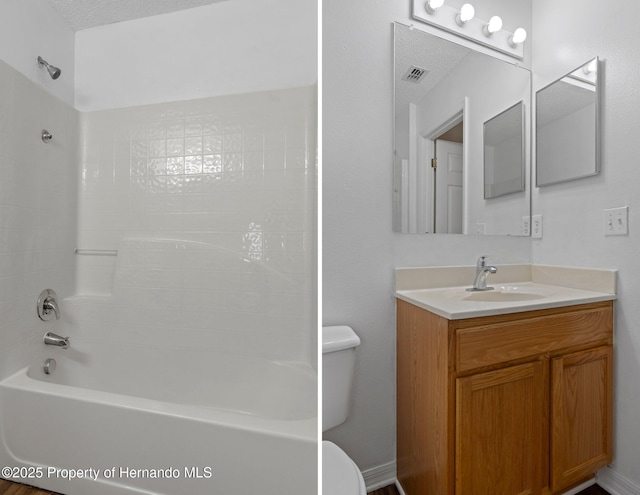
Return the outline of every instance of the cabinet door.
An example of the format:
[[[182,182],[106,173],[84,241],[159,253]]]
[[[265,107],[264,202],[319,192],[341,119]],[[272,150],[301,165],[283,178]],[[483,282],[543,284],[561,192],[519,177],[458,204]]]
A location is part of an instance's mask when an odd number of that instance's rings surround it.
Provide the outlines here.
[[[545,405],[548,399],[545,392],[548,381],[547,367],[541,362],[534,362],[457,379],[456,430],[456,495],[535,495],[541,493],[544,437],[543,433],[546,429]]]
[[[450,353],[447,320],[403,301],[398,301],[397,356],[397,477],[407,495],[423,495],[428,494],[453,495],[454,483],[454,462],[453,421],[454,399],[450,390],[453,386],[449,373]]]
[[[552,360],[551,444],[551,485],[553,492],[590,476],[598,469],[611,462],[612,442],[612,409],[613,391],[612,346],[607,346],[591,350],[573,353]]]

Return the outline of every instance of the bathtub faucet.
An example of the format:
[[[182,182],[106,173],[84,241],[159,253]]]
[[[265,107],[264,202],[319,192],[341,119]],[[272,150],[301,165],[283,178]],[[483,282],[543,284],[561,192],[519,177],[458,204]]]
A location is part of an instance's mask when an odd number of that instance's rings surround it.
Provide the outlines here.
[[[70,345],[69,337],[62,337],[52,332],[47,332],[44,337],[44,343],[47,345],[51,345],[61,347],[64,349],[69,349]]]

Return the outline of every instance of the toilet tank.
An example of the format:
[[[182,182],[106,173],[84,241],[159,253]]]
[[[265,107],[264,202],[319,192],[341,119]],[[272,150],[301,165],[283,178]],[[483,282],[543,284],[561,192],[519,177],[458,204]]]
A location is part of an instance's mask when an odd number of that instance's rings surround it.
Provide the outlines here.
[[[348,416],[353,379],[353,374],[355,359],[355,349],[360,343],[360,339],[349,326],[329,326],[322,329],[322,348],[323,352],[322,375],[322,428],[324,432],[345,422]]]

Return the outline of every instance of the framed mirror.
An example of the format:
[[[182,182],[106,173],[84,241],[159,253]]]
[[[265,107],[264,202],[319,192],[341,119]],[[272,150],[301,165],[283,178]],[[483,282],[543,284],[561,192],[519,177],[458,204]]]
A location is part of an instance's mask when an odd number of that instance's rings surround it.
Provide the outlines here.
[[[524,102],[520,101],[511,107],[505,110],[484,123],[484,198],[489,199],[523,191],[525,187],[525,141]]]
[[[523,235],[523,217],[530,217],[530,180],[525,178],[531,174],[529,141],[530,125],[527,113],[531,107],[531,72],[519,66],[438,37],[414,27],[394,22],[394,120],[393,195],[393,231],[402,233],[441,234]],[[524,169],[521,174],[526,186],[508,194],[495,194],[485,198],[484,125],[505,110],[518,105],[524,116]],[[492,173],[496,191],[502,187],[496,184],[514,179],[502,175],[503,171],[497,167]]]
[[[536,92],[536,186],[540,187],[590,176],[597,175],[600,171],[600,140],[599,117],[600,85],[598,81],[599,60],[597,57]]]

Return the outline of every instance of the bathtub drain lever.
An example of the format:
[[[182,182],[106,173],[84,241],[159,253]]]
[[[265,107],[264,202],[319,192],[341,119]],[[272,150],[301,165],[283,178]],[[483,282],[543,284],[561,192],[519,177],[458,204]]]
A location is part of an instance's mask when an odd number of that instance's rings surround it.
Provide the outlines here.
[[[44,373],[48,375],[51,374],[55,371],[56,367],[56,363],[55,359],[51,358],[47,358],[44,363],[43,368]]]

